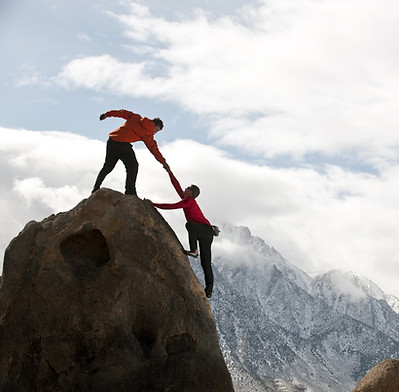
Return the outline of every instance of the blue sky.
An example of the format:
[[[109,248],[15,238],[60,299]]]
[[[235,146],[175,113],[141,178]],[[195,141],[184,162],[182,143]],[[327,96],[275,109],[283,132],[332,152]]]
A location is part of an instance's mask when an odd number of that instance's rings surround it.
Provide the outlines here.
[[[399,272],[398,229],[399,166],[398,159],[399,50],[395,40],[399,32],[399,4],[393,0],[381,2],[353,0],[175,1],[127,1],[1,0],[0,5],[0,96],[2,112],[0,119],[0,158],[3,168],[0,180],[1,252],[29,219],[40,220],[52,213],[69,209],[89,194],[96,175],[103,162],[107,134],[121,123],[117,118],[98,122],[98,115],[110,109],[128,109],[149,117],[162,117],[166,126],[157,138],[161,151],[182,183],[198,183],[202,190],[199,201],[207,217],[215,223],[227,222],[248,227],[292,262],[310,274],[321,273],[334,268],[361,274],[376,282],[385,292],[399,295],[396,278]],[[176,197],[161,167],[142,145],[135,144],[140,163],[138,195],[158,201],[174,201]],[[124,174],[122,166],[106,178],[105,186],[123,191]],[[186,239],[180,212],[164,212],[184,243]],[[215,252],[230,245],[220,239]]]

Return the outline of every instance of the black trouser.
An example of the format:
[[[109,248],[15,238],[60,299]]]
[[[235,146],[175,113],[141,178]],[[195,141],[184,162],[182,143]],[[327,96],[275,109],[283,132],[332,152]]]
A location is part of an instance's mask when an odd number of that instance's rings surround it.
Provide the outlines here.
[[[104,179],[114,168],[118,160],[121,160],[125,166],[126,170],[126,175],[125,194],[136,195],[136,181],[138,170],[138,162],[132,147],[130,143],[126,142],[117,142],[109,138],[107,142],[105,162],[96,179],[93,191],[99,189]]]
[[[211,245],[213,241],[213,230],[211,226],[205,224],[201,224],[194,222],[186,222],[186,228],[188,232],[190,249],[192,251],[197,250],[197,241],[199,242],[199,246],[201,265],[203,269],[204,273],[206,287],[207,286],[213,285],[213,273],[211,263]]]

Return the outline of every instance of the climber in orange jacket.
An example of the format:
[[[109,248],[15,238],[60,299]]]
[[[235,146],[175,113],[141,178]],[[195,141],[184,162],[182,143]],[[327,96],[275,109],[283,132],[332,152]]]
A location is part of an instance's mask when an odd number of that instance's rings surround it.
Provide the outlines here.
[[[163,128],[163,124],[162,120],[158,118],[150,119],[126,110],[112,110],[100,115],[100,121],[110,117],[115,117],[122,118],[126,120],[124,124],[110,133],[107,143],[105,161],[103,166],[96,179],[92,192],[98,190],[106,176],[113,170],[117,162],[120,160],[124,163],[126,170],[126,175],[125,194],[130,195],[136,195],[136,181],[138,170],[138,162],[131,144],[138,141],[143,141],[147,147],[154,156],[163,166],[167,171],[171,170],[159,150],[156,142],[153,136]]]

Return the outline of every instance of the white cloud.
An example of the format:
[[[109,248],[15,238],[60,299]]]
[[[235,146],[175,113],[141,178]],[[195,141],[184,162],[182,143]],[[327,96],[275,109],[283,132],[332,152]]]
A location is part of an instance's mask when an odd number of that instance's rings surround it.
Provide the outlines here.
[[[102,148],[103,143],[92,140],[90,142],[91,146],[89,151],[87,144],[88,138],[74,134],[61,132],[51,131],[34,132],[22,129],[7,129],[0,126],[0,149],[2,156],[10,170],[9,174],[14,173],[21,176],[36,177],[40,178],[45,173],[46,177],[51,179],[56,184],[65,184],[65,180],[72,181],[72,184],[81,185],[82,178],[80,178],[84,169],[93,165],[93,162],[102,161],[93,155],[93,152]]]
[[[95,172],[93,166],[100,163],[103,158],[97,152],[103,149],[103,143],[72,134],[57,132],[36,132],[20,129],[11,129],[0,127],[0,161],[2,168],[0,179],[0,247],[1,255],[10,241],[23,227],[30,220],[41,220],[51,214],[71,208],[89,194]]]
[[[61,211],[66,210],[81,200],[82,195],[76,186],[72,186],[68,185],[54,188],[46,186],[41,178],[36,177],[26,178],[22,180],[14,180],[13,189],[17,195],[26,201],[28,207],[31,207],[33,203],[38,202],[54,211]]]
[[[19,88],[27,86],[38,85],[47,85],[48,83],[44,75],[43,75],[37,70],[33,64],[29,63],[26,63],[19,67],[20,77],[16,80],[15,85]]]
[[[87,42],[91,42],[91,39],[89,35],[85,33],[78,33],[77,36],[76,36],[78,40]]]
[[[399,196],[399,166],[393,166],[378,174],[352,173],[335,166],[327,166],[323,172],[308,168],[294,168],[280,169],[238,161],[217,148],[186,140],[179,140],[166,145],[160,143],[162,152],[183,187],[195,183],[202,189],[198,201],[205,215],[215,224],[230,223],[249,227],[254,235],[263,238],[268,245],[274,247],[287,259],[309,273],[320,273],[332,269],[351,270],[367,277],[379,284],[386,292],[398,295],[396,277],[399,272],[397,246],[399,213],[397,207]],[[30,220],[41,220],[50,214],[69,209],[89,195],[96,176],[102,165],[105,153],[105,143],[75,135],[58,132],[41,132],[0,128],[0,143],[2,175],[0,184],[1,232],[1,248],[4,249],[11,239]],[[140,196],[160,202],[171,202],[179,200],[165,171],[141,143],[134,146],[140,165],[137,188]],[[187,241],[182,211],[161,211],[178,235],[184,245]],[[123,165],[118,163],[117,168],[107,177],[103,185],[123,192],[125,173]],[[215,241],[223,241],[223,235]]]
[[[385,287],[386,291],[397,292],[395,276],[398,272],[398,254],[396,250],[396,240],[398,233],[397,222],[399,218],[396,202],[399,196],[399,174],[397,166],[376,175],[350,172],[335,166],[326,166],[323,172],[308,168],[295,168],[279,169],[240,162],[227,156],[216,149],[186,141],[179,141],[167,146],[164,153],[171,157],[172,167],[181,161],[177,173],[185,184],[198,183],[202,190],[199,201],[213,222],[229,222],[250,227],[251,231],[279,250],[287,259],[310,273],[317,273],[331,269],[352,270],[368,277]]]
[[[250,155],[269,158],[284,155],[300,159],[306,154],[321,153],[330,156],[343,153],[350,155],[355,161],[372,163],[383,160],[396,158],[399,145],[397,108],[399,103],[399,75],[397,71],[399,60],[399,50],[392,37],[399,35],[399,4],[393,0],[378,3],[369,0],[327,1],[302,0],[298,1],[263,1],[240,8],[235,15],[215,18],[198,9],[172,20],[154,16],[149,8],[132,2],[126,14],[108,14],[124,26],[126,35],[132,43],[129,48],[138,55],[132,62],[121,61],[109,55],[84,57],[70,61],[56,79],[63,87],[81,87],[137,97],[158,98],[177,103],[187,110],[202,116],[208,124],[210,134],[223,146],[234,146]],[[140,57],[144,49],[146,57]]]
[[[183,185],[195,183],[201,187],[200,204],[206,215],[216,224],[227,221],[248,227],[292,262],[309,272],[319,273],[331,269],[352,270],[374,280],[387,292],[398,293],[396,278],[399,266],[397,247],[397,201],[399,196],[398,73],[399,48],[393,38],[398,35],[399,2],[395,1],[344,0],[270,0],[247,3],[234,14],[217,17],[198,9],[183,13],[187,3],[181,1],[178,15],[172,15],[173,6],[161,4],[157,9],[125,1],[128,12],[116,12],[122,5],[104,1],[99,10],[109,9],[109,26],[99,24],[94,12],[90,13],[90,26],[80,19],[68,35],[83,40],[92,39],[89,52],[86,45],[59,45],[46,33],[46,43],[33,34],[31,52],[24,50],[30,60],[20,67],[15,56],[9,56],[11,69],[22,75],[17,82],[19,96],[43,98],[44,91],[58,101],[50,84],[67,89],[85,88],[96,92],[93,96],[63,93],[61,97],[77,100],[73,105],[66,99],[65,113],[72,113],[77,124],[83,124],[83,113],[90,113],[88,101],[121,102],[143,97],[178,105],[183,109],[170,116],[187,116],[187,112],[198,114],[199,132],[208,133],[214,142],[213,148],[186,139],[160,147]],[[88,196],[105,154],[105,143],[66,133],[44,132],[0,128],[0,249],[4,247],[30,219],[40,220],[52,213],[71,208],[83,198]],[[148,151],[138,144],[135,148],[140,162],[138,182],[139,195],[158,201],[175,201],[177,197],[164,172]],[[16,98],[12,100],[30,109],[2,120],[9,124],[19,121],[46,121],[47,108]],[[183,242],[187,242],[182,211],[162,211]],[[103,185],[123,192],[125,172],[120,163]],[[35,46],[40,41],[40,48],[62,48],[48,62]],[[253,156],[254,162],[243,162],[223,151],[226,146],[248,158]],[[371,165],[371,174],[351,171],[344,167],[358,167]],[[60,71],[51,71],[61,59],[67,62]],[[196,139],[188,122],[183,134]],[[119,40],[117,26],[124,30],[125,39]],[[217,240],[222,249],[226,245],[222,234]],[[15,81],[15,73],[5,73],[5,78]],[[327,158],[331,165],[324,164],[319,157]],[[45,77],[45,72],[53,72],[54,78]],[[34,63],[33,52],[42,60]],[[308,162],[298,167],[288,166]]]
[[[129,91],[134,91],[133,86],[136,80],[140,77],[143,66],[139,64],[123,64],[108,55],[81,58],[73,60],[66,65],[61,73],[54,79],[56,83],[66,88],[79,87],[83,87],[96,90],[105,89],[117,91],[119,89],[128,95]]]
[[[345,298],[352,302],[358,302],[361,300],[366,299],[368,293],[369,295],[370,290],[367,286],[365,287],[361,284],[364,282],[370,285],[373,284],[369,281],[368,281],[362,277],[355,276],[351,273],[344,273],[341,271],[334,270],[321,277],[325,281],[327,281],[334,293],[337,293],[337,301],[341,299],[341,294],[348,298]],[[383,299],[384,297],[383,293],[377,289],[375,292],[371,293],[378,299]]]

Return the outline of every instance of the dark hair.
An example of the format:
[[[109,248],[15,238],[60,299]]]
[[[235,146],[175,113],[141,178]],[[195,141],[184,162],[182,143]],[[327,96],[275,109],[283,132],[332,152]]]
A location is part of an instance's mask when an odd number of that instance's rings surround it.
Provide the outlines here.
[[[193,197],[195,198],[200,194],[200,190],[198,186],[194,185],[191,185],[189,188],[191,189]]]
[[[153,121],[155,126],[159,126],[161,128],[159,129],[163,129],[163,121],[159,118],[155,118],[151,121]]]

